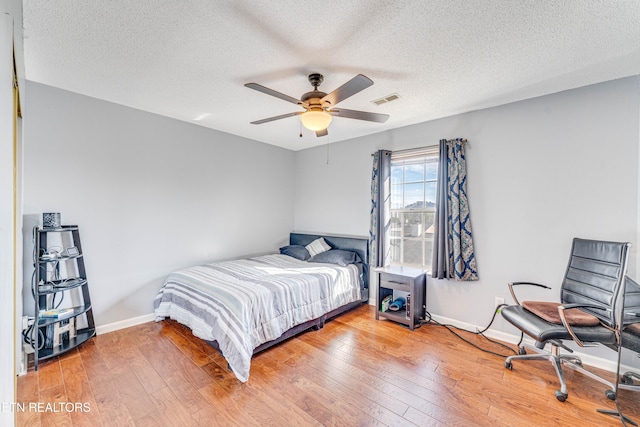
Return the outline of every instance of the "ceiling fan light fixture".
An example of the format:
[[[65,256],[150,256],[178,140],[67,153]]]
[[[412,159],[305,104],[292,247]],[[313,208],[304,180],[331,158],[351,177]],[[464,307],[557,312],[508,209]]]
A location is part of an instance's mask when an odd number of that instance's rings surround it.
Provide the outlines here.
[[[326,129],[332,121],[332,116],[324,110],[309,110],[300,115],[300,120],[304,127],[312,131],[320,131]]]
[[[300,116],[301,126],[315,132],[316,137],[323,137],[328,135],[327,128],[331,124],[333,115],[348,119],[354,119],[372,122],[384,123],[390,116],[384,114],[338,108],[338,110],[331,109],[339,103],[372,85],[373,81],[364,75],[359,74],[344,84],[328,94],[317,89],[324,77],[318,73],[312,73],[307,78],[315,90],[303,94],[299,100],[256,83],[248,83],[244,86],[297,105],[305,109],[306,111],[296,111],[260,120],[249,122],[253,124],[261,124],[294,116]]]

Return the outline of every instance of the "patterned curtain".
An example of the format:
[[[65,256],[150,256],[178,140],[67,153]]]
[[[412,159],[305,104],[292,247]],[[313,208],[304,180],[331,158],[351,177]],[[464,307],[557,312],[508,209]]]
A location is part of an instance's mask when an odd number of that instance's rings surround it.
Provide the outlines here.
[[[390,224],[390,187],[391,151],[384,150],[380,150],[373,155],[373,163],[371,185],[370,237],[370,264],[374,267],[381,267],[389,264],[389,235],[388,231]]]
[[[460,281],[474,281],[478,279],[472,234],[469,207],[466,188],[467,176],[464,146],[467,140],[462,139],[440,140],[439,155],[438,186],[437,187],[433,262],[432,271],[433,277],[440,279],[454,279]]]

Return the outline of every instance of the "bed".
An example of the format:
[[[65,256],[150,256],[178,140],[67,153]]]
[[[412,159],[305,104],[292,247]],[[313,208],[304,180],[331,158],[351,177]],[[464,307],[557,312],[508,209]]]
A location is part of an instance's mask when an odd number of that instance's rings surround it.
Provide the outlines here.
[[[248,380],[252,355],[264,350],[308,329],[321,329],[326,321],[368,301],[369,295],[369,264],[368,239],[362,238],[300,233],[290,233],[289,244],[280,249],[280,253],[190,267],[169,274],[154,301],[156,321],[170,318],[190,328],[193,334],[216,348],[225,358],[236,377],[244,383]]]

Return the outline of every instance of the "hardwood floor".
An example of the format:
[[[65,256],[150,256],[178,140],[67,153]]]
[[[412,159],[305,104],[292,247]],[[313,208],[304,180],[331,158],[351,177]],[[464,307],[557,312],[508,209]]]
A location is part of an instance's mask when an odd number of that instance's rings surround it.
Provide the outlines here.
[[[173,321],[153,322],[99,336],[63,357],[42,363],[38,372],[31,370],[18,380],[18,404],[24,404],[24,411],[16,410],[19,426],[187,426],[211,425],[234,426],[269,425],[288,426],[411,426],[619,426],[619,420],[596,412],[597,408],[615,409],[615,405],[604,396],[604,385],[568,369],[569,399],[561,404],[553,394],[559,385],[549,362],[514,363],[513,371],[505,370],[502,358],[479,351],[441,327],[424,325],[413,332],[389,321],[376,321],[372,306],[363,306],[325,324],[323,330],[306,332],[254,357],[249,381],[241,384],[228,369],[225,360],[204,342],[192,336],[189,330]],[[507,351],[469,333],[470,340],[503,354]]]

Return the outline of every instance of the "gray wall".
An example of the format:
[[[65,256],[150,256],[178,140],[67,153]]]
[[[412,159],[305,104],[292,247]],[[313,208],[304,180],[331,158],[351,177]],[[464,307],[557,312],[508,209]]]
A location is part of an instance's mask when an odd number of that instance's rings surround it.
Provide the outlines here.
[[[293,152],[209,129],[91,98],[29,81],[26,89],[24,179],[25,249],[25,278],[29,278],[33,269],[30,264],[31,227],[40,220],[42,212],[60,212],[63,224],[79,224],[96,322],[99,326],[153,313],[152,301],[164,278],[172,270],[204,262],[276,250],[287,238],[293,226]],[[27,282],[25,288],[25,313],[33,313],[32,299]]]
[[[496,295],[511,301],[507,288],[507,282],[519,280],[539,281],[553,286],[555,290],[522,292],[525,299],[557,299],[573,237],[629,241],[633,243],[630,272],[637,278],[638,206],[638,148],[640,120],[639,105],[639,78],[632,77],[406,127],[349,141],[296,152],[295,229],[317,231],[329,230],[343,234],[366,235],[369,228],[371,153],[382,148],[394,150],[433,145],[443,138],[467,137],[468,190],[480,281],[468,283],[427,279],[427,308],[433,314],[473,325],[486,325],[491,318]],[[496,328],[512,334],[516,331],[498,318]]]
[[[424,123],[325,146],[294,152],[30,82],[27,87],[25,122],[24,208],[26,234],[44,211],[61,211],[63,222],[80,224],[98,325],[102,325],[150,314],[152,297],[169,271],[201,262],[275,250],[292,230],[367,236],[369,226],[371,153],[380,148],[395,150],[436,144],[440,138],[466,137],[468,141],[469,193],[480,281],[468,283],[428,280],[427,307],[432,314],[473,325],[485,325],[491,317],[496,295],[510,301],[506,284],[517,279],[548,282],[555,290],[522,292],[523,298],[556,299],[573,237],[632,241],[633,245],[630,273],[635,276],[637,267],[638,218],[638,146],[640,127],[640,79],[632,77]],[[510,335],[516,332],[499,318],[495,328]],[[32,271],[25,265],[25,278]]]

